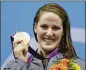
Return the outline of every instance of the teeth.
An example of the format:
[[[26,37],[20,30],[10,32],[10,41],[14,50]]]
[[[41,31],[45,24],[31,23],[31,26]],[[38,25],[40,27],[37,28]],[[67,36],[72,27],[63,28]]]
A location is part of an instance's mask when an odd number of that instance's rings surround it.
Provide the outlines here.
[[[51,39],[44,39],[45,42],[53,42],[53,40]]]

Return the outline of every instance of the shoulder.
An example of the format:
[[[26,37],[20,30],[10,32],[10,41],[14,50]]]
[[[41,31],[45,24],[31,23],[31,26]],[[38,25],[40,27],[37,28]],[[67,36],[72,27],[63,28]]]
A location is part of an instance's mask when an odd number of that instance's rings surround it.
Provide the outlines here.
[[[25,62],[24,61],[19,59],[14,59],[16,60],[11,60],[6,64],[10,64],[8,65],[13,64],[23,64],[21,63],[25,64]]]
[[[79,58],[75,59],[76,63],[80,66],[81,70],[85,70],[85,61]]]
[[[75,63],[81,64],[85,64],[85,61],[79,58],[78,58],[74,60],[77,62]]]
[[[8,69],[12,70],[16,69],[15,70],[20,68],[24,66],[24,68],[27,64],[23,61],[19,59],[14,59],[16,60],[12,60],[8,62],[4,68],[4,69]]]
[[[15,62],[15,60],[11,60],[7,62],[6,66],[9,66],[14,64]]]

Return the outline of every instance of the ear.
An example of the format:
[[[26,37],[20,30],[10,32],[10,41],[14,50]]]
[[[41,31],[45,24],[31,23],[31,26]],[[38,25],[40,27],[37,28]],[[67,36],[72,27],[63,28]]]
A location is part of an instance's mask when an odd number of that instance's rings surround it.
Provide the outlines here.
[[[34,32],[37,33],[37,23],[35,23],[34,26]]]
[[[64,36],[64,31],[62,27],[62,35],[60,36]]]
[[[64,36],[64,32],[63,30],[61,36]]]
[[[65,33],[62,33],[62,37],[64,34]]]

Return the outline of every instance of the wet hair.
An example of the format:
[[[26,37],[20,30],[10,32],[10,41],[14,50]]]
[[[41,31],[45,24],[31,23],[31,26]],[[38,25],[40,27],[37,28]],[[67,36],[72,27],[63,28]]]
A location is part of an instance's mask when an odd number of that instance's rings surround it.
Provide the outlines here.
[[[59,44],[59,48],[61,53],[62,53],[65,58],[77,58],[78,57],[73,46],[71,36],[70,27],[70,23],[68,15],[64,9],[59,5],[55,3],[50,3],[46,4],[39,8],[39,9],[36,13],[35,17],[34,18],[33,30],[36,41],[38,42],[37,38],[37,34],[34,32],[34,28],[35,24],[37,24],[40,18],[44,11],[45,12],[50,12],[54,13],[59,16],[62,20],[63,30],[63,35]]]

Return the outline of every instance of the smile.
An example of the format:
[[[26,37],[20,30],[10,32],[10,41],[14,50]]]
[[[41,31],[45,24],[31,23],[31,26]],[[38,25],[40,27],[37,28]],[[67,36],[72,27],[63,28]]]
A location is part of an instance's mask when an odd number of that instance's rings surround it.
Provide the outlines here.
[[[44,38],[43,40],[46,42],[50,43],[54,41],[54,39],[50,39]]]

